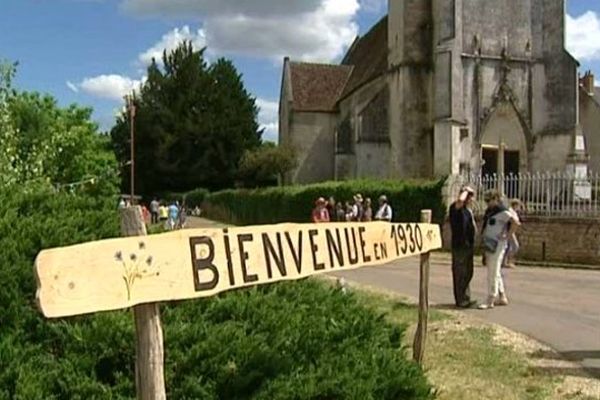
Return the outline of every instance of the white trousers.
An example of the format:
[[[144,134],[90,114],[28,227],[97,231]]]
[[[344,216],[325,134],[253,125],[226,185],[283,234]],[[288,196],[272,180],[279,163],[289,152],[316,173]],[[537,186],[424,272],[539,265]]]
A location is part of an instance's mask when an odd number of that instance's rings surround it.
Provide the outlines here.
[[[505,290],[501,270],[504,257],[506,253],[508,244],[506,240],[500,240],[495,252],[486,252],[487,282],[488,280],[488,293],[489,297],[497,297],[501,293],[505,293]]]

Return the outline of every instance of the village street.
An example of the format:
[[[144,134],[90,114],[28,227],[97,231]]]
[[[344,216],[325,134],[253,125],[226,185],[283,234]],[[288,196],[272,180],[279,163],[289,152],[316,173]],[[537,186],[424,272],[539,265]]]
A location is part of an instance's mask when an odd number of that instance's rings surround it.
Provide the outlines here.
[[[505,271],[505,280],[511,304],[507,307],[497,307],[491,311],[469,310],[462,311],[486,321],[499,324],[511,329],[525,334],[552,347],[569,360],[581,363],[591,373],[600,379],[600,270],[588,270],[548,268],[518,267],[514,269]],[[414,299],[418,298],[419,278],[419,257],[412,257],[381,266],[360,269],[333,275],[361,284],[383,289]],[[453,305],[452,285],[449,253],[434,253],[431,258],[431,271],[429,293],[430,302],[433,307],[444,309],[455,309]],[[478,258],[471,287],[473,299],[481,300],[485,298],[485,287],[486,271],[481,266]],[[188,228],[218,228],[226,225],[200,218],[190,218]],[[567,371],[549,371],[564,374],[579,374],[579,370]]]
[[[491,311],[469,310],[463,311],[486,321],[499,324],[532,337],[551,346],[571,361],[581,362],[594,376],[600,378],[600,271],[548,268],[519,267],[505,272],[508,293],[511,304],[507,307],[497,307]],[[419,278],[419,258],[411,258],[391,263],[384,266],[361,269],[335,275],[350,281],[388,290],[414,298],[418,298]],[[451,272],[448,255],[434,254],[432,258],[429,297],[434,307],[454,309],[453,304]],[[473,298],[480,300],[485,299],[485,286],[486,272],[484,268],[476,268],[471,287]],[[570,371],[560,371],[568,375]]]

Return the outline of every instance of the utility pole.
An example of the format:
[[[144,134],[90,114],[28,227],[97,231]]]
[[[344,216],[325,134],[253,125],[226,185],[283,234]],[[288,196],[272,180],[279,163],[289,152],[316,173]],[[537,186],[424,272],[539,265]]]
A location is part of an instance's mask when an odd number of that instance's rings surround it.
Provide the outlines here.
[[[130,201],[132,205],[135,203],[134,195],[135,193],[135,131],[135,115],[136,111],[135,100],[135,92],[134,94],[125,96],[126,105],[129,116],[130,122],[130,162],[131,160],[130,169]]]

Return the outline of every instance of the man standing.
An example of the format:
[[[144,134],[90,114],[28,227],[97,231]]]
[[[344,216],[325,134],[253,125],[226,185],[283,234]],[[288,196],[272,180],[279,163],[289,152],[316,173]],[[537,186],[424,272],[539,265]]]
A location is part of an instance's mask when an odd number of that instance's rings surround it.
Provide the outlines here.
[[[452,268],[454,295],[456,306],[460,308],[470,308],[477,303],[470,298],[470,282],[473,276],[473,266],[475,235],[476,227],[474,217],[470,207],[475,195],[474,190],[469,187],[463,187],[457,200],[451,205],[449,210],[452,239]]]
[[[361,194],[357,194],[353,197],[354,203],[352,207],[352,221],[360,222],[362,220],[363,214],[363,199]]]
[[[154,224],[158,223],[159,215],[159,208],[160,204],[156,198],[155,198],[151,201],[150,205],[151,219],[151,223]]]
[[[392,220],[393,214],[391,206],[389,205],[387,197],[384,195],[379,196],[379,208],[375,216],[375,221],[382,221],[391,222]]]

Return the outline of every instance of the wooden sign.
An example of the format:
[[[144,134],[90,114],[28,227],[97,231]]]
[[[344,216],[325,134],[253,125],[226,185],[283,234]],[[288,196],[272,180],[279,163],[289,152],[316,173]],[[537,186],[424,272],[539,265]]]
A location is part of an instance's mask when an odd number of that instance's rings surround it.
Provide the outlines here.
[[[365,223],[289,224],[211,229],[182,230],[158,235],[118,238],[41,251],[34,264],[38,287],[36,298],[45,317],[61,317],[124,308],[145,303],[206,297],[232,289],[287,280],[294,280],[317,274],[383,264],[396,259],[424,253],[441,247],[440,226],[431,224],[392,224],[381,222]]]

